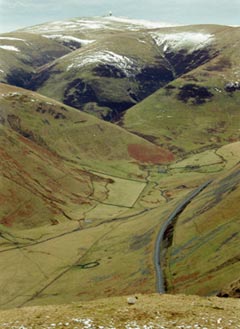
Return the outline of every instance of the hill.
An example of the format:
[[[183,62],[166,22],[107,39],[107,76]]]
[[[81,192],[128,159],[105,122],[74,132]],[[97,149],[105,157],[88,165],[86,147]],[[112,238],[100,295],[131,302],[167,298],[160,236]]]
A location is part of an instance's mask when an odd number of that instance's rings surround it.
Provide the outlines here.
[[[137,293],[147,294],[156,292],[160,284],[166,292],[239,297],[239,291],[239,184],[240,119],[239,114],[239,28],[211,25],[173,26],[113,17],[77,18],[62,22],[50,22],[0,36],[0,79],[0,150],[1,154],[0,187],[0,255],[2,291],[0,297],[0,309],[17,307],[62,304]]]
[[[221,175],[209,185],[207,189],[194,199],[184,212],[180,214],[176,220],[174,227],[174,234],[172,234],[170,228],[165,237],[167,251],[165,262],[167,291],[177,293],[182,292],[203,295],[222,295],[221,290],[225,290],[225,296],[232,296],[239,297],[239,284],[236,272],[239,268],[239,252],[238,248],[239,236],[239,205],[240,183],[239,179],[240,167],[238,163],[228,174]],[[226,287],[224,283],[222,288],[219,292],[219,281],[223,281],[227,278]]]
[[[145,293],[154,292],[156,288],[155,266],[153,259],[156,237],[171,211],[195,188],[204,182],[207,177],[214,179],[222,176],[227,177],[230,169],[238,164],[239,142],[214,150],[205,151],[181,161],[166,163],[162,158],[157,162],[132,162],[122,156],[127,149],[127,143],[132,139],[150,147],[150,143],[126,132],[118,127],[34,93],[14,87],[2,85],[2,151],[2,171],[1,197],[3,201],[1,227],[1,282],[5,283],[1,296],[1,308],[6,308],[27,305],[52,304],[82,300],[140,292]],[[218,293],[227,285],[238,277],[238,265],[229,274],[227,270],[232,263],[228,263],[223,269],[227,271],[223,277],[216,273],[217,283],[214,288]],[[117,138],[126,134],[126,140],[120,143],[121,148],[104,151],[105,143],[109,133],[113,140],[115,132]],[[85,138],[81,143],[83,135],[91,137],[97,123],[101,128],[97,141],[102,141],[93,155],[88,149],[95,146],[96,139]],[[237,221],[233,222],[227,234],[222,236],[226,239],[234,233]],[[217,196],[218,186],[213,185],[209,200]],[[227,203],[231,204],[235,197],[235,193],[229,193]],[[224,249],[212,251],[214,256],[225,254]],[[219,224],[216,220],[212,229],[218,230]],[[221,246],[222,239],[215,241],[217,248]],[[234,257],[236,249],[232,248],[229,257]],[[230,217],[226,216],[221,224],[227,223]],[[166,280],[170,280],[170,276],[166,269]],[[81,126],[76,130],[74,122]],[[112,156],[118,157],[116,162],[112,160]],[[91,165],[85,166],[88,158]],[[201,284],[195,284],[195,289],[199,288]],[[188,226],[184,240],[188,236]],[[18,263],[18,271],[13,270]],[[178,289],[177,280],[174,289]],[[210,293],[206,289],[203,294]]]
[[[0,277],[5,286],[1,299],[1,307],[17,306],[34,299],[56,281],[61,283],[61,277],[69,272],[76,277],[76,285],[83,265],[92,268],[99,267],[99,260],[92,259],[91,250],[95,250],[95,245],[102,244],[99,251],[105,253],[104,260],[105,266],[100,267],[99,275],[104,275],[105,267],[111,265],[111,254],[118,254],[113,263],[117,265],[122,257],[130,256],[124,254],[129,241],[125,234],[126,230],[131,239],[137,217],[140,216],[142,224],[138,228],[140,234],[144,234],[145,230],[152,232],[150,226],[156,224],[156,214],[152,224],[146,223],[144,215],[148,210],[137,202],[147,185],[147,173],[141,167],[144,163],[140,154],[148,150],[154,153],[154,159],[143,159],[150,165],[156,163],[167,163],[173,158],[171,153],[140,138],[127,132],[123,129],[30,91],[2,84],[1,89],[1,204],[1,262],[5,265]],[[116,239],[119,244],[119,238],[123,240],[123,248],[104,252],[104,243],[111,245],[111,239]],[[65,288],[68,293],[67,300],[74,298],[76,291],[67,284]],[[12,266],[19,263],[20,258],[22,259],[17,272],[10,275]],[[143,256],[139,253],[133,268],[139,268],[138,260]],[[129,267],[129,271],[121,274],[127,277],[134,271]],[[120,268],[116,266],[113,269],[119,275]],[[57,299],[57,303],[65,296],[61,294]],[[105,289],[105,282],[102,287],[102,295]],[[94,296],[98,295],[97,291],[92,291]],[[135,222],[126,222],[132,218]],[[127,279],[123,286],[128,286]],[[107,288],[112,285],[108,281]],[[87,279],[89,273],[85,270]],[[84,289],[85,284],[78,289]],[[105,140],[109,140],[108,146]],[[134,153],[136,147],[138,152]],[[142,249],[146,248],[144,243]],[[124,234],[120,234],[121,229]]]
[[[26,79],[19,80],[19,70],[17,79],[13,69],[6,81],[21,87],[26,87],[63,102],[69,105],[95,115],[108,121],[118,121],[126,110],[138,103],[151,94],[171,81],[216,57],[226,45],[218,35],[222,33],[232,35],[233,28],[215,25],[178,27],[167,27],[163,24],[155,24],[148,22],[123,19],[115,17],[97,17],[88,19],[74,19],[62,22],[53,22],[17,31],[17,40],[23,34],[50,43],[52,48],[56,43],[61,47],[71,52],[65,56],[59,55],[59,59],[54,61],[49,57],[46,65],[39,67]],[[24,55],[27,50],[21,49]]]
[[[71,51],[65,46],[59,44],[53,40],[50,40],[41,36],[23,32],[14,32],[10,33],[1,34],[0,39],[0,56],[1,60],[0,77],[0,81],[18,86],[27,87],[29,86],[29,82],[37,69],[45,64],[50,62],[57,58],[65,55]]]
[[[239,140],[239,114],[238,107],[240,94],[237,88],[227,88],[230,81],[239,81],[238,63],[239,59],[237,49],[239,49],[239,29],[233,30],[226,29],[216,35],[216,42],[218,49],[218,53],[215,57],[204,64],[199,66],[190,72],[181,76],[143,101],[126,112],[123,121],[123,125],[126,129],[173,150],[179,155],[205,148],[215,147],[215,146]],[[229,38],[225,37],[229,34]]]
[[[6,70],[3,66],[2,73],[2,81],[22,87],[30,89],[108,121],[117,122],[126,129],[148,140],[173,151],[177,156],[209,147],[215,147],[239,140],[239,115],[238,111],[239,95],[238,87],[226,87],[234,83],[239,84],[240,79],[238,70],[239,54],[239,28],[234,27],[211,25],[181,26],[164,26],[113,17],[98,17],[94,18],[78,18],[62,22],[53,22],[24,29],[1,37],[3,55],[9,53],[12,65]],[[189,131],[193,137],[189,140]]]

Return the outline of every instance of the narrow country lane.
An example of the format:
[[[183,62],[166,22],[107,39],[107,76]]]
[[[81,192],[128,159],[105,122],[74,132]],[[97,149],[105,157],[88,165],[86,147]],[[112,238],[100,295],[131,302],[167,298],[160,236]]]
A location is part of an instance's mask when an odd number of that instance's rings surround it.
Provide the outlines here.
[[[165,293],[164,279],[163,270],[161,266],[162,261],[161,256],[161,246],[163,242],[163,238],[166,231],[169,225],[180,213],[184,211],[184,210],[191,201],[210,184],[211,184],[212,180],[208,180],[193,191],[175,208],[169,216],[166,221],[161,228],[161,229],[158,234],[156,241],[154,253],[154,261],[156,273],[156,289],[158,293]]]

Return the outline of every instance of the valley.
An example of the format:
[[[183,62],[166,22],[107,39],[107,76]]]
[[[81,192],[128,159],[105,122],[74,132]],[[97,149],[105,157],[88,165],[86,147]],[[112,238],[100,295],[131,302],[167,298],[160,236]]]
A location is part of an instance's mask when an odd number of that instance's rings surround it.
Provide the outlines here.
[[[139,294],[147,295],[158,291],[176,294],[212,296],[239,297],[239,255],[240,137],[239,46],[239,28],[219,25],[165,26],[114,17],[78,18],[67,21],[48,23],[0,35],[0,151],[1,155],[0,186],[0,261],[1,267],[0,282],[1,288],[0,309],[76,303],[103,298]]]

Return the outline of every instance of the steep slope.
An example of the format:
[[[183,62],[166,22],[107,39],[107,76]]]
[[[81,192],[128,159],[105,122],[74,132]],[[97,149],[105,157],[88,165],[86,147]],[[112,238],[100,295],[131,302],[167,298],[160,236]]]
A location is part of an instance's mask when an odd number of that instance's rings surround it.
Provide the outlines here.
[[[1,83],[0,103],[1,107],[1,137],[0,141],[1,159],[1,171],[0,197],[1,205],[0,240],[1,266],[5,269],[1,272],[2,291],[0,302],[2,308],[41,302],[42,293],[47,297],[43,300],[48,303],[75,300],[80,293],[82,299],[106,295],[107,289],[109,295],[120,294],[124,290],[131,290],[131,282],[138,280],[139,287],[149,266],[153,268],[151,260],[151,250],[147,249],[149,243],[154,243],[154,228],[158,223],[158,216],[156,212],[149,223],[143,215],[148,211],[138,201],[147,184],[147,173],[140,167],[147,164],[166,163],[173,159],[172,154],[122,129],[35,93]],[[99,289],[85,295],[84,291],[88,280],[94,282],[102,277],[109,265],[113,272],[113,279],[115,283],[114,275],[122,277],[122,284],[115,290],[111,290],[112,281],[103,281]],[[135,255],[134,236],[144,234],[148,231],[146,242],[139,246],[141,250]],[[126,262],[129,257],[133,257],[133,265],[123,272],[120,266],[121,260]],[[97,278],[85,271],[83,279],[78,286],[81,269],[91,270],[97,268]],[[140,289],[146,292],[153,286],[154,274],[147,284]],[[147,150],[151,150],[149,158],[142,160],[141,155]],[[142,258],[143,251],[149,253],[149,258]],[[146,270],[138,272],[144,261]],[[51,292],[52,288],[57,290],[56,299]],[[132,238],[133,242],[128,255],[129,242]],[[116,248],[112,249],[112,240],[116,240]],[[95,251],[101,255],[95,259]],[[12,270],[18,263],[18,271]],[[68,282],[69,274],[73,278]],[[151,159],[151,151],[155,155]],[[114,261],[110,260],[114,254]],[[133,220],[128,223],[127,219]]]
[[[90,44],[79,50],[74,51],[72,54],[57,61],[53,67],[47,68],[50,78],[38,89],[40,93],[45,94],[51,97],[55,97],[67,104],[91,113],[95,113],[100,117],[110,121],[115,121],[120,118],[121,113],[147,96],[164,84],[173,79],[173,74],[166,61],[162,57],[157,58],[158,53],[154,45],[148,36],[138,39],[141,35],[131,32],[125,32],[104,38],[106,39]],[[55,82],[59,80],[64,81],[60,86]],[[54,84],[55,88],[51,88]]]
[[[52,224],[54,225],[65,221],[81,219],[87,209],[93,207],[96,202],[106,200],[108,191],[107,186],[112,180],[97,176],[80,168],[69,161],[65,161],[63,156],[65,152],[64,147],[69,148],[69,144],[62,142],[62,152],[57,153],[53,139],[59,139],[62,133],[57,128],[56,120],[61,126],[63,120],[68,118],[64,113],[72,110],[65,109],[62,105],[43,98],[39,95],[30,93],[24,90],[1,84],[0,102],[1,106],[1,137],[0,141],[1,155],[1,184],[0,188],[1,198],[1,224],[7,227],[29,228]],[[77,112],[77,118],[82,122],[81,114]],[[97,192],[97,186],[102,190],[102,194]],[[38,115],[40,110],[42,114]]]
[[[214,57],[217,51],[212,45],[213,37],[211,33],[223,28],[218,27],[200,28],[193,32],[188,28],[177,28],[178,33],[187,39],[170,52],[166,52],[166,45],[164,40],[167,35],[177,31],[171,29],[132,31],[126,30],[114,32],[113,34],[106,34],[101,38],[81,49],[75,51],[71,54],[55,62],[53,66],[46,67],[36,78],[36,85],[40,93],[53,97],[67,104],[91,113],[109,121],[117,121],[125,111],[183,73],[189,71]],[[47,73],[50,78],[45,80],[39,87],[38,80],[42,81],[41,75]],[[64,82],[60,84],[56,82],[60,80]],[[163,39],[160,43],[161,35]]]
[[[31,88],[31,83],[32,75],[34,75],[36,68],[52,61],[57,58],[67,54],[71,51],[69,48],[59,44],[53,40],[48,39],[41,36],[24,32],[13,32],[0,35],[0,82],[6,82],[10,84],[22,87]]]
[[[205,181],[207,176],[214,178],[222,170],[228,170],[238,162],[239,147],[229,146],[222,150],[214,150],[200,154],[194,158],[171,164],[143,162],[125,164],[123,157],[128,146],[123,139],[117,150],[115,145],[107,153],[102,150],[105,144],[101,144],[101,135],[105,143],[109,135],[113,138],[115,133],[121,138],[121,134],[127,134],[127,143],[132,140],[140,145],[151,145],[119,128],[39,95],[13,87],[2,85],[1,108],[2,155],[2,182],[1,187],[2,215],[0,244],[2,293],[0,297],[0,307],[5,308],[28,305],[53,304],[140,292],[147,293],[155,291],[155,273],[153,259],[156,236],[171,211],[187,194]],[[101,128],[101,133],[98,137],[99,145],[95,157],[84,148],[87,140],[88,148],[94,147],[95,142],[88,138],[96,128],[96,122]],[[85,135],[88,124],[90,128],[84,145],[77,141]],[[91,171],[86,172],[86,166],[81,165],[90,158]],[[70,134],[76,122],[84,127],[78,127],[78,133]],[[94,166],[104,168],[105,174],[94,172]],[[118,159],[114,169],[111,158],[114,156]],[[228,281],[219,281],[219,290]],[[70,139],[56,140],[61,136],[70,136]],[[76,148],[81,155],[80,159],[75,157]],[[49,121],[46,129],[43,123]],[[18,271],[14,270],[17,263]],[[198,168],[193,166],[198,162]],[[40,113],[35,109],[42,109]],[[115,177],[116,172],[120,177]]]
[[[81,219],[81,214],[93,205],[95,196],[98,200],[105,199],[95,195],[93,187],[94,182],[98,182],[98,184],[103,186],[108,184],[108,180],[103,178],[98,177],[83,170],[78,170],[72,166],[63,162],[59,156],[47,149],[43,147],[7,128],[1,126],[1,138],[0,142],[1,158],[1,182],[0,186],[1,214],[0,225],[6,227],[28,228],[37,227],[44,225],[56,225],[65,221]],[[78,208],[78,213],[74,213]]]
[[[238,85],[240,80],[239,69],[239,51],[240,47],[239,38],[240,28],[228,28],[221,31],[215,36],[215,40],[219,53],[214,59],[185,74],[129,110],[124,116],[123,125],[125,128],[148,139],[153,141],[158,144],[163,145],[175,150],[178,154],[194,151],[207,147],[211,147],[239,140],[239,128],[240,117],[239,106],[240,94]]]
[[[195,198],[187,208],[176,220],[172,237],[170,230],[164,239],[168,240],[168,250],[166,263],[167,283],[168,291],[176,293],[184,291],[185,293],[192,294],[206,295],[219,294],[225,288],[230,291],[230,284],[233,283],[233,291],[224,296],[237,296],[240,288],[239,283],[240,258],[239,251],[239,238],[240,207],[238,202],[240,194],[240,167],[238,163],[229,173],[222,175],[216,180],[199,196]]]
[[[134,146],[139,147],[139,153],[143,152],[148,149],[155,151],[158,157],[152,161],[157,163],[166,162],[173,160],[173,155],[169,152],[148,142],[141,138],[127,132],[121,128],[99,120],[93,117],[65,106],[55,101],[42,96],[22,89],[18,89],[2,84],[1,87],[1,121],[23,136],[56,153],[62,158],[84,165],[89,166],[95,169],[99,168],[106,172],[110,171],[115,172],[124,177],[129,174],[135,177],[142,174],[138,169],[138,160],[141,164],[141,153],[139,156],[131,151]]]
[[[64,47],[73,52],[69,55],[52,62],[38,70],[30,76],[28,88],[36,90],[45,95],[109,121],[117,121],[121,118],[122,113],[174,79],[208,61],[216,56],[219,50],[215,42],[215,35],[227,27],[214,25],[204,26],[166,27],[166,24],[137,21],[114,17],[97,17],[83,20],[79,18],[67,21],[49,23],[25,29],[16,33],[34,34],[46,40],[58,43],[60,47]],[[27,85],[16,84],[23,87]],[[13,78],[10,83],[14,84]]]

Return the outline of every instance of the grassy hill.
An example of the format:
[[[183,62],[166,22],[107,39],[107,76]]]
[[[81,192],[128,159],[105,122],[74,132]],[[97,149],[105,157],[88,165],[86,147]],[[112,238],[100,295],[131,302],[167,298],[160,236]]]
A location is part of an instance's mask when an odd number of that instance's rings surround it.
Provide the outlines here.
[[[16,32],[16,36],[26,35],[39,40],[45,50],[44,43],[50,43],[52,48],[57,44],[55,56],[56,60],[50,58],[40,67],[29,76],[28,88],[36,90],[45,95],[58,100],[66,104],[85,111],[105,120],[115,122],[119,120],[125,111],[141,101],[151,94],[171,81],[216,57],[223,47],[225,47],[225,43],[218,43],[218,35],[222,33],[230,34],[234,29],[229,27],[213,25],[206,25],[179,27],[167,27],[163,24],[152,24],[145,22],[139,22],[113,17],[98,17],[89,19],[75,19],[67,21],[48,23],[24,29]],[[17,81],[13,70],[8,79],[10,83],[25,88],[24,81]],[[65,56],[56,56],[58,48],[70,53]],[[30,50],[20,49],[24,56]],[[24,76],[25,68],[23,68],[21,76]]]
[[[2,84],[1,94],[2,122],[1,130],[2,170],[1,198],[2,202],[1,237],[1,280],[3,287],[1,298],[1,308],[5,308],[28,305],[40,305],[61,303],[140,292],[147,293],[155,291],[155,271],[153,259],[156,237],[171,210],[194,189],[209,177],[214,178],[227,172],[238,163],[239,143],[204,152],[181,161],[169,163],[169,159],[149,161],[131,160],[127,146],[130,141],[149,148],[154,146],[141,138],[131,134],[118,127],[34,93]],[[230,275],[216,276],[218,283],[215,289],[219,291],[232,280],[238,278],[237,266]],[[119,149],[112,148],[105,152],[105,141],[109,138],[122,138]],[[91,140],[92,134],[96,132],[96,124],[99,128],[98,148],[93,155],[89,148],[94,147],[96,139]],[[232,234],[234,227],[233,225],[224,238]],[[231,194],[227,203],[231,204],[233,196]],[[219,239],[216,243],[216,248],[222,243]],[[15,264],[18,264],[18,272],[14,271]],[[229,255],[236,253],[234,248]],[[218,221],[213,226],[217,229]],[[165,277],[170,280],[168,272]],[[79,127],[75,129],[75,121]]]
[[[151,224],[145,221],[144,213],[148,211],[138,201],[147,185],[147,172],[140,166],[157,163],[167,163],[174,158],[171,153],[140,138],[127,132],[123,129],[71,108],[33,92],[2,84],[1,89],[1,205],[1,259],[4,269],[0,276],[5,287],[1,299],[1,307],[18,306],[32,300],[36,301],[43,291],[51,289],[57,281],[57,290],[68,289],[64,299],[70,301],[76,297],[76,287],[80,292],[86,285],[86,281],[77,288],[74,283],[78,284],[79,270],[81,275],[82,265],[90,263],[90,269],[99,266],[99,257],[91,254],[99,251],[104,254],[104,261],[96,278],[90,278],[87,269],[86,278],[94,281],[105,275],[106,267],[110,266],[117,276],[122,275],[124,282],[116,291],[109,290],[108,294],[120,294],[123,289],[131,289],[130,280],[142,280],[142,272],[135,278],[132,273],[140,268],[142,253],[138,252],[133,266],[121,273],[120,260],[127,261],[129,255],[125,253],[129,246],[129,239],[135,240],[134,235],[145,234],[146,229],[152,237],[154,233],[153,228],[157,223],[157,212],[153,218]],[[113,283],[102,284],[102,292],[92,291],[93,296],[104,295]],[[57,292],[58,297],[52,300],[52,294],[45,291],[48,302],[61,302],[63,295]],[[141,155],[148,149],[154,153],[154,159],[149,158],[142,160]],[[71,284],[62,284],[62,275],[68,279],[69,274],[77,278],[70,280]],[[13,276],[9,275],[14,264],[19,264],[17,273],[13,272]],[[138,216],[141,220],[137,231],[132,235]],[[151,251],[149,250],[150,259],[146,261],[146,268],[153,265],[151,261]],[[116,240],[116,249],[111,251],[111,240]],[[117,255],[114,259],[114,267],[110,260],[112,254]],[[105,253],[105,242],[110,252]],[[140,250],[145,250],[147,245],[143,244]],[[148,287],[143,287],[144,291],[148,291]],[[123,245],[120,249],[118,243]]]
[[[201,64],[210,60],[218,52],[211,43],[212,33],[220,29],[212,26],[203,31],[202,27],[192,33],[188,32],[191,28],[166,29],[130,31],[126,28],[121,31],[118,30],[107,34],[82,48],[76,50],[43,70],[36,79],[36,84],[39,92],[62,101],[67,104],[83,110],[109,121],[117,121],[121,118],[122,113],[180,75],[191,70]],[[182,35],[186,38],[186,42],[166,53],[164,35]],[[50,76],[39,85],[38,80],[42,81],[42,75]],[[196,45],[198,38],[202,38],[202,45]],[[61,84],[55,83],[61,79]]]
[[[141,171],[138,171],[138,160],[141,164],[141,156],[132,151],[135,145],[140,148],[139,152],[149,149],[153,149],[158,155],[158,160],[152,160],[160,163],[170,161],[174,158],[171,153],[147,141],[142,138],[132,134],[119,127],[102,121],[74,109],[67,107],[56,101],[34,93],[2,84],[1,86],[2,122],[24,137],[56,153],[61,157],[70,161],[91,167],[95,169],[100,168],[104,172],[110,173],[110,171],[117,173],[124,177],[129,174],[136,178],[141,175]]]
[[[238,296],[239,285],[238,224],[240,130],[239,99],[239,28],[210,25],[172,27],[112,17],[46,23],[0,36],[1,77],[0,92],[0,150],[1,154],[0,185],[0,248],[1,282],[0,309],[28,306],[71,303],[86,300],[139,293],[148,294],[156,291],[156,265],[153,257],[159,253],[167,292],[205,295]],[[210,179],[210,184],[179,212],[165,232],[160,251],[156,249],[156,240],[167,219],[193,191]]]
[[[232,81],[239,81],[238,63],[239,59],[238,50],[240,46],[239,41],[239,28],[233,29],[229,28],[219,32],[216,36],[216,42],[219,52],[214,58],[188,73],[183,75],[127,111],[123,120],[123,126],[127,129],[135,133],[166,147],[175,150],[176,154],[182,154],[205,148],[209,148],[239,140],[239,99],[240,95],[239,90],[231,91],[226,88],[227,84]]]
[[[231,171],[226,174],[222,175],[211,184],[200,196],[195,198],[187,208],[177,219],[174,229],[174,235],[164,237],[169,240],[166,264],[167,280],[168,291],[176,293],[183,291],[189,294],[209,295],[220,294],[219,286],[222,285],[224,289],[239,278],[237,272],[239,269],[239,234],[238,230],[239,224],[239,200],[240,186],[239,178],[240,168],[238,163]],[[230,295],[237,297],[240,283],[236,284]]]
[[[69,48],[63,45],[58,44],[56,41],[45,38],[42,36],[24,32],[13,32],[0,35],[0,56],[1,60],[0,71],[0,82],[3,82],[18,86],[29,88],[32,77],[35,73],[37,68],[43,66],[47,63],[51,62],[57,58],[65,55],[70,52]]]

